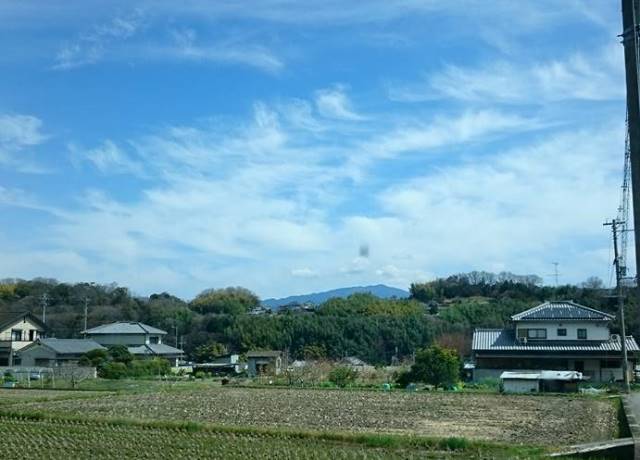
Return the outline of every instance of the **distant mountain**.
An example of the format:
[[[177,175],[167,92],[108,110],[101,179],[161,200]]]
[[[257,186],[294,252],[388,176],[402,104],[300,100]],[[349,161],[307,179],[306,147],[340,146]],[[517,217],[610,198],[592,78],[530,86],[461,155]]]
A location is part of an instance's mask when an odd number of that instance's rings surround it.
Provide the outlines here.
[[[262,301],[262,305],[267,308],[276,309],[284,305],[295,303],[310,303],[316,305],[320,304],[331,298],[339,297],[344,298],[355,293],[370,293],[381,298],[390,298],[394,297],[401,298],[405,298],[409,297],[409,292],[401,289],[391,287],[380,284],[371,286],[359,286],[336,289],[323,292],[300,295],[293,296],[277,299],[267,299]]]

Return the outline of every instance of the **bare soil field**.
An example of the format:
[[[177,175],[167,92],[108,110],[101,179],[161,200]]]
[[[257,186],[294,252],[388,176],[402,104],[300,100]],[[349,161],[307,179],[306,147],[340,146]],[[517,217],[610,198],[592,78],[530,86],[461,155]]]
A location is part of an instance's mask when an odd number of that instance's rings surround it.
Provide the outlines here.
[[[37,401],[42,402],[52,400],[60,400],[74,398],[94,397],[107,394],[103,392],[76,391],[37,389],[4,389],[0,389],[0,405],[14,404]]]
[[[464,437],[470,439],[515,443],[556,446],[614,438],[617,431],[616,409],[610,400],[576,396],[514,396],[491,394],[429,392],[420,393],[267,389],[212,388],[196,390],[110,395],[88,399],[54,400],[20,405],[23,410],[40,410],[53,413],[103,417],[124,417],[140,419],[196,421],[222,425],[272,427],[300,429],[411,434],[438,437]]]

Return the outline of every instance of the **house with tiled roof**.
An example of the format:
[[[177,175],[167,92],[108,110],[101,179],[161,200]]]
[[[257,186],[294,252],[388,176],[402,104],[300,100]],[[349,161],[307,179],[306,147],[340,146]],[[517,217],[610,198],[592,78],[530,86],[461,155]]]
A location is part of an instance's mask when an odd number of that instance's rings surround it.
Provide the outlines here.
[[[163,343],[163,337],[167,335],[166,331],[138,322],[124,321],[101,325],[82,332],[87,337],[106,347],[118,345],[123,345],[127,347],[130,353],[139,358],[152,357],[158,357],[166,359],[176,366],[180,357],[184,355],[183,350],[164,344]]]
[[[476,329],[473,335],[472,349],[473,361],[473,379],[477,381],[487,378],[498,378],[504,371],[515,371],[556,370],[581,372],[589,381],[600,382],[619,381],[623,379],[621,341],[625,340],[628,355],[629,369],[633,370],[640,350],[633,336],[623,338],[616,334],[612,334],[610,328],[616,316],[569,301],[549,301],[512,316],[510,326],[503,329]]]
[[[45,335],[46,328],[45,324],[34,315],[26,311],[20,312],[0,312],[0,366],[11,366],[16,364],[16,357],[18,352],[23,348],[29,345]]]
[[[22,349],[18,354],[21,366],[30,367],[44,367],[51,368],[63,366],[76,366],[84,354],[97,349],[104,350],[107,349],[93,340],[83,339],[66,339],[46,338],[44,339],[39,339]]]

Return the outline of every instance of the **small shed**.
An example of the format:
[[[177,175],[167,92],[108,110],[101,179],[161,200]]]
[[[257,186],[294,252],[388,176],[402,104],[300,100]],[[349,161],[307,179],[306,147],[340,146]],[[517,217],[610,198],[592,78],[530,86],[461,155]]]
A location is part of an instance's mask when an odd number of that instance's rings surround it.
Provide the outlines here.
[[[584,379],[582,373],[575,371],[562,371],[542,370],[540,371],[505,371],[500,375],[502,390],[507,393],[555,392],[562,392],[577,391],[577,384]]]
[[[266,374],[279,375],[282,371],[282,352],[272,350],[254,351],[256,350],[247,352],[248,369],[247,370],[249,376],[253,377]]]

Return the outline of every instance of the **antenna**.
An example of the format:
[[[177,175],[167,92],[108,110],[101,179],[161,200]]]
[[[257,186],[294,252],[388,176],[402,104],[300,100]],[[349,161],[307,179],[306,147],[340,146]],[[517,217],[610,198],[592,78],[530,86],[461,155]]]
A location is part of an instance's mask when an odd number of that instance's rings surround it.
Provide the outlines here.
[[[41,298],[42,316],[42,322],[46,324],[46,310],[48,303],[48,295],[45,291],[42,296]]]

